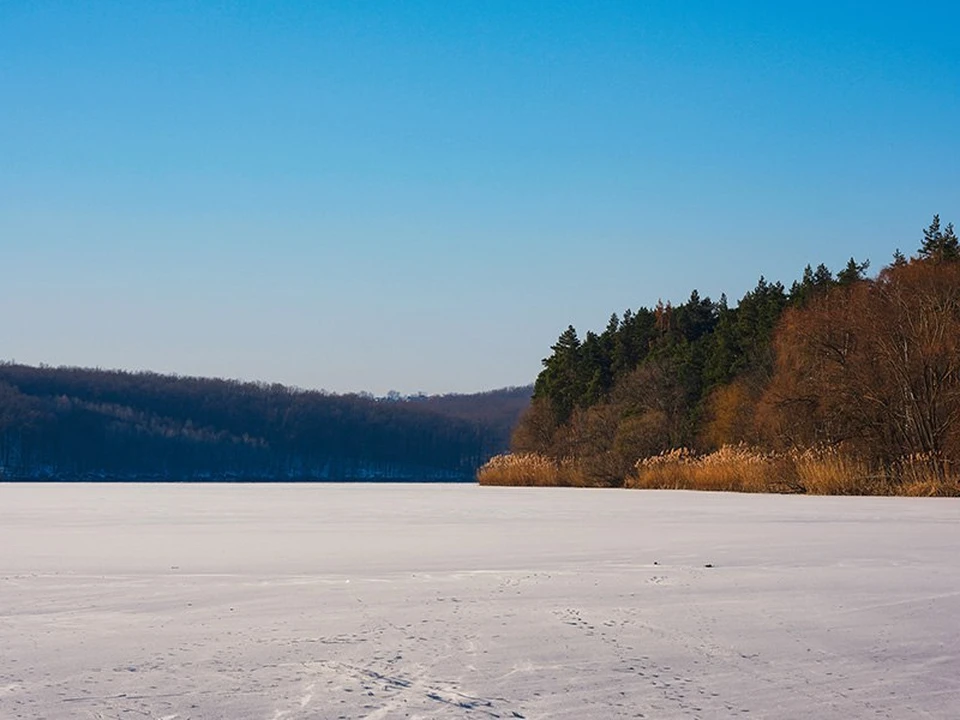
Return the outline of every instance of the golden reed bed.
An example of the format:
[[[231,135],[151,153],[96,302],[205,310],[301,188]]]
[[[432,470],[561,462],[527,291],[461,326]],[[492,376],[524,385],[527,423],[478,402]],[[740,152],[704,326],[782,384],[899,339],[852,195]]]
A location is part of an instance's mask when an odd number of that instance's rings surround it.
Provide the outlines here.
[[[762,452],[746,445],[723,447],[713,453],[699,454],[685,448],[677,449],[637,461],[634,472],[623,480],[626,488],[842,495],[960,496],[960,477],[947,464],[926,456],[911,456],[883,469],[872,468],[862,461],[833,448],[777,453]],[[477,471],[480,485],[521,486],[592,486],[575,459],[555,459],[533,453],[497,455]]]

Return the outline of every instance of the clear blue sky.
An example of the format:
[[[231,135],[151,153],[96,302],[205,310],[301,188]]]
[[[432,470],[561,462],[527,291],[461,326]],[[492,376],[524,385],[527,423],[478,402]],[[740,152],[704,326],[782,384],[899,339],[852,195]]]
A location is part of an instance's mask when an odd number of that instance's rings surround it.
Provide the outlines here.
[[[896,246],[912,253],[933,212],[960,224],[960,4],[953,2],[527,2],[61,2],[0,0],[0,357],[24,362],[142,369],[276,381],[337,391],[471,391],[532,381],[562,328],[601,329],[612,311],[700,294],[738,299],[762,275],[790,283],[808,262],[840,267],[852,255],[885,265]]]

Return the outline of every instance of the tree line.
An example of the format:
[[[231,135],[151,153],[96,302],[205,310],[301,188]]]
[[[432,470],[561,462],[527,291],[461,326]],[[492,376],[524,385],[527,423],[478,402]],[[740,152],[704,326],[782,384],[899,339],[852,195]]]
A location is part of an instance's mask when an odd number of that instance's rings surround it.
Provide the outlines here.
[[[529,400],[530,388],[512,388],[483,394],[377,398],[367,395],[337,395],[273,384],[131,372],[68,368],[35,367],[0,362],[0,479],[316,480],[405,479],[438,480],[469,480],[486,459],[507,447],[510,431]]]
[[[590,484],[621,485],[639,460],[681,447],[705,453],[734,443],[773,450],[837,447],[880,469],[906,456],[924,456],[943,469],[960,460],[960,249],[952,223],[943,227],[935,215],[912,258],[897,250],[889,264],[868,278],[869,262],[852,259],[836,274],[824,265],[808,266],[790,287],[761,278],[732,308],[724,295],[716,302],[694,290],[682,304],[662,303],[613,315],[602,332],[588,331],[583,338],[571,325],[560,335],[536,380],[532,402],[512,435],[512,450],[574,463]]]

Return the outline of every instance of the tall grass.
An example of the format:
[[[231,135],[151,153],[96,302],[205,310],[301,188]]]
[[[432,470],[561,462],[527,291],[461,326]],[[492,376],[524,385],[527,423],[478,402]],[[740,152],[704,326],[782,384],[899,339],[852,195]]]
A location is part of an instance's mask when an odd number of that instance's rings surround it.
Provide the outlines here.
[[[724,446],[712,453],[700,454],[685,448],[676,449],[637,461],[634,473],[625,479],[625,488],[674,489],[763,493],[801,493],[821,495],[857,495],[960,496],[960,476],[948,462],[926,455],[916,455],[904,458],[889,468],[873,468],[855,456],[833,447],[778,453],[767,452],[746,445]],[[480,485],[543,486],[594,486],[574,459],[556,460],[536,453],[496,455],[477,471]]]
[[[626,486],[635,488],[682,489],[720,491],[783,493],[801,493],[823,495],[901,495],[960,496],[960,478],[943,463],[926,456],[914,456],[903,460],[892,467],[878,470],[852,455],[832,447],[782,453],[766,453],[751,447],[741,445],[724,447],[712,453],[700,455],[685,449],[672,450],[637,462],[635,475],[627,478]]]
[[[587,483],[584,475],[575,461],[568,459],[557,460],[535,453],[497,455],[485,463],[478,471],[477,478],[480,485],[518,486],[585,486]]]
[[[832,447],[781,453],[766,452],[744,445],[727,445],[714,452],[700,455],[683,447],[638,461],[634,473],[625,479],[625,487],[632,488],[770,493],[806,493],[812,495],[894,495],[960,497],[960,476],[948,462],[928,455],[911,455],[887,468],[876,469],[854,456]],[[480,468],[477,478],[481,485],[512,485],[546,487],[582,487],[594,485],[574,459],[558,460],[534,453],[497,455]]]
[[[793,472],[797,488],[808,494],[827,495],[887,495],[896,494],[892,480],[885,474],[872,472],[868,465],[858,458],[831,447],[808,450],[801,452],[794,451],[788,454],[788,464]]]
[[[706,455],[699,455],[685,448],[677,449],[641,460],[636,463],[636,474],[626,479],[626,487],[650,489],[682,489],[711,491],[768,492],[797,491],[784,476],[781,459],[771,454],[762,453],[744,446],[725,446],[717,451]]]
[[[960,496],[960,475],[947,460],[924,454],[916,454],[901,459],[896,466],[896,470],[900,483],[899,494],[911,496]]]

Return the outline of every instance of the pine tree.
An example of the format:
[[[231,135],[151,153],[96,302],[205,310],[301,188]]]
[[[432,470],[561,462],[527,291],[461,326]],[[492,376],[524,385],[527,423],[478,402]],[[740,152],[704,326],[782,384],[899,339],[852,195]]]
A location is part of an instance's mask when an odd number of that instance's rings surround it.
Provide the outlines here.
[[[613,313],[610,318],[606,327],[605,334],[612,337],[617,333],[620,328],[620,320],[617,313]]]
[[[819,264],[814,272],[813,279],[814,286],[819,289],[825,289],[831,287],[834,282],[833,274],[824,263]]]
[[[960,260],[960,245],[952,223],[948,224],[942,231],[939,214],[935,214],[931,223],[923,232],[923,240],[919,249],[919,257],[924,260],[931,261],[935,263],[950,262]]]
[[[583,384],[581,380],[580,355],[581,343],[574,327],[570,325],[560,336],[556,344],[551,347],[553,355],[543,360],[544,369],[537,378],[534,389],[534,398],[546,398],[549,402],[558,423],[565,422],[580,401],[583,393]]]
[[[815,285],[813,269],[810,264],[807,264],[803,271],[801,280],[792,282],[789,294],[790,300],[793,304],[800,305],[804,304],[815,292]]]
[[[939,214],[935,214],[931,223],[927,228],[923,230],[923,238],[919,252],[919,256],[923,259],[931,259],[936,256],[942,237],[942,233],[940,227],[940,218]]]
[[[943,234],[942,242],[943,252],[943,259],[947,261],[955,261],[960,259],[960,242],[955,232],[953,222],[947,224]]]
[[[837,282],[841,285],[848,285],[865,278],[865,272],[869,266],[869,259],[861,263],[857,263],[852,256],[844,269],[837,273]]]
[[[576,329],[570,324],[567,329],[560,335],[556,344],[551,347],[555,354],[565,356],[573,354],[579,349],[580,343]]]

